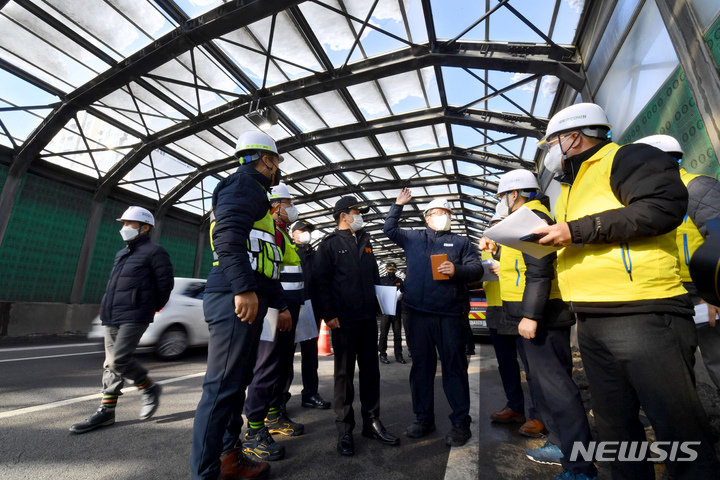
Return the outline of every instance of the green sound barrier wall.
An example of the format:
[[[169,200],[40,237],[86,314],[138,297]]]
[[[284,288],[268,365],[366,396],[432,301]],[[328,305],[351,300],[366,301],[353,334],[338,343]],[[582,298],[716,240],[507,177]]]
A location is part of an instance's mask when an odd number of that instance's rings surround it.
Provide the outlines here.
[[[720,168],[687,83],[682,69],[678,67],[625,132],[619,140],[620,144],[631,143],[646,136],[657,134],[666,134],[675,137],[680,143],[685,153],[683,160],[681,164],[688,172],[708,175],[720,179]]]
[[[0,252],[0,300],[9,301],[52,302],[68,302],[92,200],[91,194],[28,173],[23,180],[18,198],[12,212]]]
[[[715,61],[716,65],[720,68],[720,18],[719,16],[710,28],[705,36],[705,39],[708,45],[710,51]]]
[[[666,134],[675,137],[683,147],[685,154],[681,165],[690,173],[709,175],[720,180],[720,165],[712,147],[681,67],[678,67],[618,140],[620,144],[631,143],[646,136],[657,134]],[[718,65],[720,65],[720,17],[709,30],[706,36],[706,40]]]
[[[114,261],[115,254],[126,246],[119,233],[121,225],[117,220],[129,205],[110,199],[106,199],[103,205],[101,220],[99,225],[83,295],[82,303],[100,303],[105,290]]]
[[[198,227],[170,218],[166,218],[163,222],[159,243],[165,247],[169,253],[173,266],[175,277],[192,277],[197,243]]]
[[[8,170],[8,167],[4,165],[0,165],[0,190],[1,192],[4,185],[4,182],[6,178]]]
[[[207,278],[209,273],[212,268],[213,258],[212,250],[209,244],[209,232],[203,232],[204,235],[206,235],[205,239],[203,252],[201,266],[199,274],[200,278]]]

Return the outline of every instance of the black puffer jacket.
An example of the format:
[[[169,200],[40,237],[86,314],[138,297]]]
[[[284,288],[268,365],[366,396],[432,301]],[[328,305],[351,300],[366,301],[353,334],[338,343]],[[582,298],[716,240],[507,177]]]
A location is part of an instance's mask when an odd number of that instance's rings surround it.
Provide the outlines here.
[[[103,325],[109,325],[127,323],[152,323],[155,313],[167,303],[174,284],[173,269],[168,252],[161,246],[152,242],[147,234],[127,243],[127,247],[117,253],[106,290],[101,303],[100,317]]]

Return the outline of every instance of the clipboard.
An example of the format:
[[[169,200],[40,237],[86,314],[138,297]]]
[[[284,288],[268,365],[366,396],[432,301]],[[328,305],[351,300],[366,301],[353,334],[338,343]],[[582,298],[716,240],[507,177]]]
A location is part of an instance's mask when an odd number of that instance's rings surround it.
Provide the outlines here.
[[[450,278],[450,276],[446,274],[438,273],[438,267],[447,260],[447,254],[437,254],[430,256],[431,262],[431,268],[432,272],[433,280],[446,280]]]

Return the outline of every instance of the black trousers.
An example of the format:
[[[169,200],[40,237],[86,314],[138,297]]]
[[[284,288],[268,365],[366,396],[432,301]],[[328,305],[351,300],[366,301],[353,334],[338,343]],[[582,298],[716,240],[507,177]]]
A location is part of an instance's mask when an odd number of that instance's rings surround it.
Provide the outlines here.
[[[245,414],[249,422],[263,422],[270,408],[280,408],[284,401],[283,394],[293,367],[295,345],[294,340],[299,313],[300,305],[292,305],[288,307],[292,320],[292,327],[290,331],[282,332],[278,331],[274,342],[260,341],[252,381],[248,388],[247,397],[245,404]]]
[[[301,358],[301,371],[303,387],[301,395],[303,401],[307,400],[318,393],[319,387],[318,369],[319,365],[318,360],[318,337],[300,342]],[[283,405],[291,398],[289,390],[294,379],[294,370],[291,369],[283,394]],[[320,319],[316,319],[318,330],[320,330]]]
[[[570,326],[566,327],[546,329],[538,328],[535,338],[528,340],[523,337],[523,345],[535,387],[534,393],[545,424],[549,432],[549,440],[560,448],[564,455],[562,463],[563,468],[577,474],[583,473],[591,477],[597,476],[597,470],[592,462],[579,459],[573,462],[569,461],[575,442],[581,442],[586,448],[591,440],[592,436],[579,390],[572,377],[572,354],[570,342]]]
[[[434,381],[436,373],[438,352],[441,360],[443,389],[452,411],[449,417],[453,425],[469,426],[471,422],[469,412],[470,406],[469,383],[467,370],[468,362],[465,354],[467,318],[460,316],[441,316],[409,309],[406,333],[413,358],[410,374],[410,382],[413,406],[413,410],[418,420],[423,423],[434,423]]]
[[[391,325],[392,326],[394,338],[394,354],[396,357],[402,355],[402,326],[401,317],[399,314],[394,316],[386,315],[381,316],[380,335],[378,347],[378,351],[383,354],[387,354],[387,348],[388,336]],[[400,312],[400,306],[396,312]]]
[[[527,364],[522,342],[522,338],[518,335],[500,335],[495,328],[489,328],[490,335],[498,363],[498,370],[500,375],[507,401],[506,406],[519,413],[525,414],[525,403],[521,380],[521,373],[519,363],[517,358],[519,353],[524,364]],[[528,418],[537,418],[537,415],[534,403],[528,412]],[[526,368],[526,375],[529,382],[529,374]]]
[[[245,391],[251,380],[264,318],[267,310],[267,298],[262,292],[258,292],[258,313],[255,320],[252,324],[240,321],[235,313],[234,295],[230,293],[205,293],[203,307],[210,334],[208,349],[207,369],[203,386],[203,392],[195,413],[190,463],[191,469],[191,478],[195,480],[216,479],[220,474],[220,457],[222,452],[233,448],[240,435],[243,424],[242,412],[245,399]]]
[[[355,425],[353,405],[355,392],[354,387],[355,365],[357,361],[359,373],[359,386],[363,426],[369,426],[373,418],[379,418],[380,408],[380,375],[378,358],[376,354],[376,347],[378,338],[376,318],[374,317],[350,323],[343,323],[340,327],[331,331],[334,354],[334,392],[333,407],[337,416],[336,423],[339,433],[352,432]]]
[[[583,362],[592,396],[593,409],[601,441],[646,441],[645,432],[637,416],[641,405],[654,429],[658,441],[699,441],[691,448],[699,455],[695,461],[665,461],[666,467],[674,479],[720,479],[720,470],[707,417],[697,395],[692,372],[697,341],[697,332],[692,318],[666,314],[646,314],[596,317],[578,314],[578,336]],[[650,480],[655,478],[652,461],[611,462],[613,480]]]

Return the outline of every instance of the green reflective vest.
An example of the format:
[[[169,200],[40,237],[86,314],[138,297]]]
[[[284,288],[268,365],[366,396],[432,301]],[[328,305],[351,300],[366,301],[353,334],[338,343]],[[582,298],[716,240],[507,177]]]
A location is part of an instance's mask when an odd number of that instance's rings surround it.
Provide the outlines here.
[[[268,210],[263,218],[255,222],[247,240],[247,250],[252,269],[262,274],[271,279],[275,280],[279,279],[279,268],[280,264],[283,260],[283,256],[275,241],[275,222]],[[216,221],[213,211],[210,214],[210,241],[214,259],[213,266],[219,266],[219,259],[215,251],[212,234]]]

